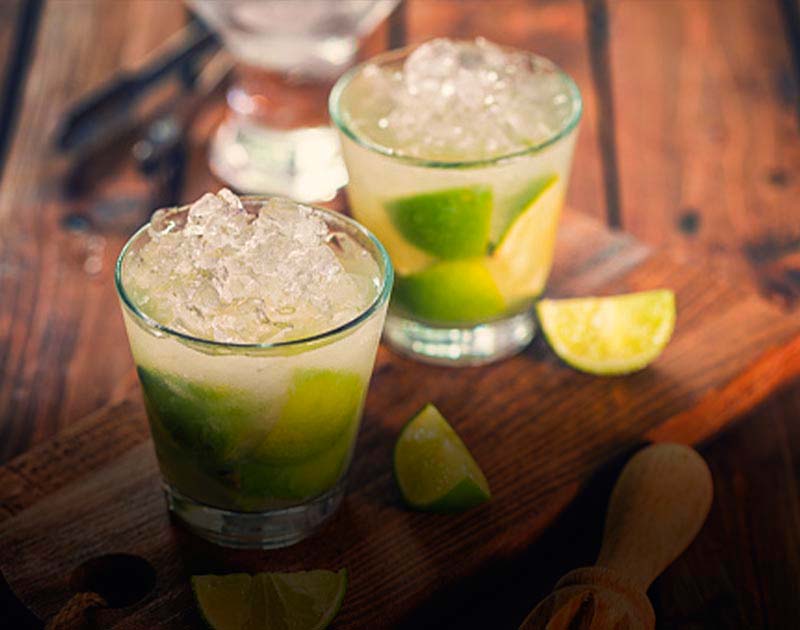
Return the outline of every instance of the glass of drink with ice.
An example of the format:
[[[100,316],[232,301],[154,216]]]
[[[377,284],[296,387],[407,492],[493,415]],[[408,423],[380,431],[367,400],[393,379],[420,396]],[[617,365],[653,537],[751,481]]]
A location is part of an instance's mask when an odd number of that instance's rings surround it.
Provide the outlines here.
[[[580,94],[573,80],[550,61],[527,52],[501,47],[480,38],[473,41],[434,40],[416,48],[388,52],[350,70],[336,84],[329,99],[330,114],[339,130],[349,175],[348,196],[353,215],[376,234],[389,250],[397,276],[384,336],[395,348],[424,360],[448,364],[471,364],[491,361],[515,353],[528,344],[536,331],[532,305],[545,286],[552,262],[557,226],[563,203],[582,106]]]
[[[352,64],[359,47],[359,39],[369,34],[395,7],[397,0],[186,0],[200,17],[219,34],[226,48],[237,60],[235,79],[227,95],[228,115],[213,137],[210,148],[210,165],[217,175],[241,191],[282,195],[306,202],[331,199],[347,179],[335,131],[330,127],[326,106],[328,92],[338,76]]]
[[[125,324],[144,397],[169,507],[199,535],[225,546],[269,548],[289,545],[307,536],[335,511],[343,495],[345,475],[349,467],[393,279],[393,268],[381,244],[363,227],[343,215],[277,198],[243,198],[224,190],[217,195],[208,194],[190,206],[159,211],[126,244],[119,257],[115,276]]]

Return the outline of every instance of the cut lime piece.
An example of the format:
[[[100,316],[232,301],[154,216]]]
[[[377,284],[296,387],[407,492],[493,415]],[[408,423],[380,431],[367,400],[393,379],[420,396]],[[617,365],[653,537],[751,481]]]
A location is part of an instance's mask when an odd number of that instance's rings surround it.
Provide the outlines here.
[[[242,494],[248,498],[248,502],[257,506],[260,500],[272,498],[301,501],[311,499],[320,495],[332,488],[341,477],[345,469],[355,436],[356,423],[352,430],[342,434],[330,448],[321,452],[302,462],[292,462],[276,463],[254,459],[242,463],[238,470]]]
[[[294,377],[288,396],[277,422],[256,451],[257,457],[277,462],[306,460],[330,448],[347,429],[357,422],[365,390],[365,383],[357,373],[328,369],[305,369],[298,371]]]
[[[198,457],[192,452],[177,445],[158,422],[151,422],[151,431],[160,470],[165,480],[182,494],[205,504],[233,510],[238,509],[238,488],[233,482],[232,472],[236,467],[236,462],[224,462],[216,464]]]
[[[264,628],[285,628],[289,630],[321,630],[328,627],[340,609],[345,595],[347,584],[347,570],[343,569],[335,573],[330,571],[318,570],[294,573],[279,573],[261,574],[255,578],[261,582],[264,591],[267,613]]]
[[[440,512],[457,512],[465,510],[489,500],[491,495],[486,478],[464,444],[435,406],[430,403],[405,425],[394,448],[394,468],[395,476],[403,498],[409,506],[420,510]]]
[[[263,434],[267,410],[255,399],[246,392],[222,385],[218,386],[190,381],[175,375],[162,373],[139,366],[137,370],[144,394],[145,403],[152,422],[160,424],[177,445],[192,452],[200,462],[212,466],[235,459],[260,439]]]
[[[443,259],[465,258],[483,255],[488,247],[492,207],[492,189],[485,186],[474,186],[420,194],[391,201],[386,204],[387,211],[392,221],[402,235],[412,244],[422,250]]]
[[[208,624],[216,630],[238,630],[245,627],[251,617],[251,599],[252,577],[247,574],[233,574],[221,576],[211,575],[193,576],[191,580],[193,590],[202,615]]]
[[[538,185],[536,194],[510,225],[493,253],[488,267],[491,271],[504,298],[511,304],[535,297],[543,291],[552,263],[559,217],[563,204],[564,193],[557,177],[553,176]]]
[[[210,626],[216,630],[321,630],[329,626],[341,607],[347,587],[347,570],[343,569],[337,572],[321,570],[293,573],[262,573],[252,576],[245,574],[192,576],[192,585],[201,613]]]
[[[468,324],[487,320],[500,315],[504,312],[506,305],[493,277],[486,265],[485,259],[467,259],[454,261],[442,261],[419,273],[405,277],[397,277],[393,297],[394,302],[407,311],[410,315],[433,323]]]
[[[493,216],[492,244],[496,244],[502,241],[517,218],[527,210],[545,190],[551,186],[553,182],[558,180],[558,174],[548,174],[529,182],[522,191],[515,194],[502,202],[502,207],[497,207]]]
[[[385,202],[364,190],[362,186],[353,185],[348,187],[347,193],[352,214],[355,219],[369,228],[384,246],[389,254],[396,273],[405,275],[418,272],[430,265],[435,260],[433,256],[410,243],[398,230],[385,206]]]
[[[658,357],[670,339],[675,325],[676,309],[674,292],[668,290],[656,290],[609,297],[554,300],[541,300],[537,307],[538,317],[549,344],[559,357],[574,368],[593,374],[604,375],[627,374],[644,368]]]

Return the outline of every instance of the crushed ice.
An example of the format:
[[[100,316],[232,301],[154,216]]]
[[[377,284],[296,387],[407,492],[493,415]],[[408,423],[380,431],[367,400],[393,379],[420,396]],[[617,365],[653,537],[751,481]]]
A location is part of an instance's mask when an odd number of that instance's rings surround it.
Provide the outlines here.
[[[197,337],[232,343],[261,343],[283,341],[315,334],[337,327],[358,315],[370,303],[372,284],[348,272],[332,248],[330,230],[317,211],[284,199],[272,198],[256,210],[244,208],[240,199],[226,188],[216,194],[208,193],[187,208],[160,210],[153,214],[149,230],[150,241],[126,260],[125,281],[131,297],[144,312],[161,324]],[[349,237],[337,234],[339,240]]]
[[[553,64],[544,59],[521,52],[510,52],[482,38],[473,41],[433,40],[418,47],[406,60],[401,69],[367,65],[361,75],[363,88],[358,90],[360,103],[354,105],[350,114],[353,125],[373,140],[402,154],[425,159],[460,160],[485,159],[518,151],[547,140],[562,129],[572,117],[576,104],[569,92],[568,82]]]

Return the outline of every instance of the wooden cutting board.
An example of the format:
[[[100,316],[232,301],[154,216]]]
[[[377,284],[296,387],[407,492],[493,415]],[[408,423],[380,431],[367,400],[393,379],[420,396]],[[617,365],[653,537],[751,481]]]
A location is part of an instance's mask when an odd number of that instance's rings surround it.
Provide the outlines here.
[[[232,552],[202,542],[169,521],[138,391],[132,382],[130,401],[95,412],[52,441],[29,452],[0,469],[0,567],[14,591],[39,617],[48,618],[69,598],[68,579],[71,570],[88,557],[111,552],[136,553],[151,562],[158,572],[157,591],[133,608],[101,613],[101,628],[189,628],[200,624],[187,581],[191,573],[348,567],[351,581],[336,628],[382,628],[396,625],[432,595],[528,548],[602,464],[646,439],[695,443],[705,440],[800,370],[800,319],[784,313],[754,293],[709,274],[702,266],[678,262],[667,252],[652,252],[626,234],[613,233],[581,215],[567,214],[561,228],[550,295],[609,294],[660,287],[674,288],[679,302],[676,335],[660,359],[646,371],[626,377],[600,378],[580,374],[561,364],[539,338],[519,356],[488,367],[455,369],[422,365],[380,348],[346,499],[340,512],[318,535],[294,547],[274,552]],[[391,451],[400,426],[427,401],[435,402],[466,442],[487,475],[494,495],[491,502],[463,515],[445,516],[414,513],[403,508],[391,475]]]

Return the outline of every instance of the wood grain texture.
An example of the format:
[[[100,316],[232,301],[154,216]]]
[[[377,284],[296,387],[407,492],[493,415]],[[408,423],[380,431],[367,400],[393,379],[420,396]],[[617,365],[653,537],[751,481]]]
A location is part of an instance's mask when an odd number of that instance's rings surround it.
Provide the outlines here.
[[[797,112],[799,88],[777,1],[730,0],[722,5],[711,0],[643,2],[621,0],[610,4],[610,47],[615,108],[623,227],[648,243],[667,243],[684,254],[703,257],[740,282],[755,282],[764,293],[792,306],[800,295],[800,141]]]
[[[668,243],[687,258],[706,261],[741,284],[752,283],[798,317],[800,188],[800,151],[798,81],[800,74],[800,25],[796,0],[765,1],[732,0],[723,7],[713,2],[609,3],[612,60],[624,227],[652,243]],[[795,382],[785,393],[748,414],[729,435],[707,444],[704,450],[714,471],[716,496],[710,519],[696,543],[652,589],[662,628],[716,628],[721,629],[795,627],[800,623],[796,592],[800,570],[797,538],[800,497],[797,492],[800,446],[790,439],[800,413],[800,383]],[[685,440],[702,440],[711,423],[696,423],[697,412],[710,419],[740,403],[747,393],[732,383],[727,392],[653,432],[650,437],[679,434]],[[797,359],[798,346],[775,350],[762,359],[753,387],[769,387],[772,373]]]
[[[37,28],[41,2],[35,1],[25,3],[21,0],[9,0],[0,4],[0,174],[4,163],[10,141],[14,134],[16,116],[21,89],[24,85],[30,53]]]
[[[64,579],[70,566],[98,551],[134,551],[157,564],[164,590],[116,627],[140,627],[165,617],[173,627],[191,627],[193,616],[185,575],[197,571],[281,569],[348,566],[351,577],[349,594],[338,620],[339,627],[391,627],[405,620],[435,593],[455,587],[492,564],[525,551],[575,496],[599,466],[636,446],[648,431],[710,397],[751,369],[765,353],[800,336],[800,324],[757,296],[709,275],[702,267],[678,265],[667,253],[650,251],[626,235],[610,232],[584,216],[572,213],[564,219],[553,278],[553,294],[606,293],[668,285],[676,288],[680,312],[675,338],[653,368],[625,378],[603,379],[578,374],[557,362],[540,340],[516,358],[488,367],[457,370],[416,364],[381,348],[344,507],[320,535],[290,549],[267,553],[237,553],[215,549],[168,525],[151,448],[147,443],[108,457],[109,464],[19,511],[25,477],[55,479],[63,444],[49,458],[39,451],[35,461],[52,460],[39,474],[19,474],[31,465],[12,462],[6,476],[16,473],[17,485],[9,500],[1,497],[17,515],[0,525],[0,537],[14,556],[1,553],[0,566],[14,589],[39,614],[50,615],[66,593]],[[489,504],[463,515],[442,518],[403,510],[390,473],[391,450],[401,425],[426,401],[434,401],[455,426],[488,476],[495,497]],[[139,405],[122,405],[88,420],[88,425],[110,426],[136,434],[117,441],[130,446],[143,438],[144,417]],[[106,441],[81,439],[89,466],[100,466]],[[76,436],[96,435],[92,426],[76,429]],[[797,364],[784,367],[787,379],[800,368]],[[67,454],[68,468],[76,458]]]
[[[17,37],[18,20],[21,14],[22,0],[10,0],[0,4],[0,86],[4,86],[14,54],[14,49]]]
[[[129,353],[124,347],[111,274],[112,264],[132,224],[141,222],[145,201],[127,198],[125,189],[117,189],[112,197],[69,202],[60,196],[59,174],[64,163],[52,150],[52,134],[67,104],[109,78],[118,68],[139,59],[180,26],[185,16],[179,2],[122,3],[53,1],[45,4],[30,70],[31,79],[26,84],[17,129],[0,186],[0,356],[0,460],[5,460],[109,401],[119,400],[130,377]],[[64,229],[63,218],[73,213],[95,213],[99,221],[90,232]],[[121,229],[106,217],[131,211],[137,212]]]
[[[650,594],[663,628],[716,628],[723,630],[746,628],[761,629],[794,627],[800,619],[800,601],[797,596],[797,586],[800,582],[800,510],[798,506],[800,470],[800,427],[797,421],[800,404],[800,381],[796,380],[777,396],[767,401],[702,451],[710,466],[715,482],[715,496],[708,522],[695,543],[655,584]]]

